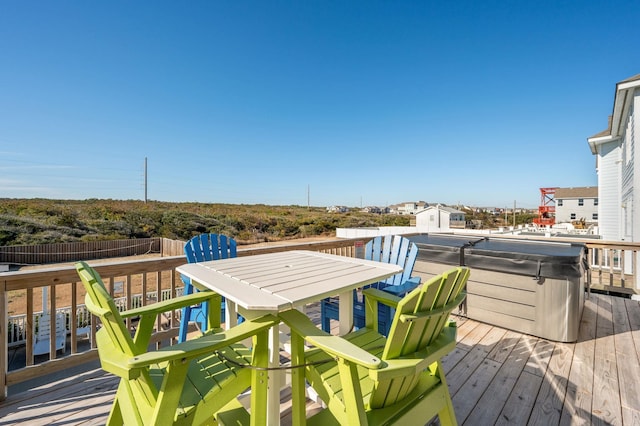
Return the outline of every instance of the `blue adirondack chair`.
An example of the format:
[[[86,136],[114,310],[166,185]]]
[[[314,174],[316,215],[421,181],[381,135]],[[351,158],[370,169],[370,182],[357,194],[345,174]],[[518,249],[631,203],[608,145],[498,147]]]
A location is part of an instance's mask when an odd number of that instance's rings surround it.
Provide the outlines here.
[[[184,249],[188,263],[193,263],[237,257],[237,246],[234,239],[224,235],[212,234],[200,234],[190,239],[185,245]],[[207,301],[198,305],[183,307],[182,312],[178,341],[183,343],[186,339],[189,321],[194,321],[198,323],[202,332],[206,331],[207,327],[207,314],[208,310]],[[194,287],[189,279],[183,276],[182,279],[184,283],[184,294],[186,295],[194,293]],[[225,303],[223,298],[221,316],[223,322],[225,317]]]
[[[365,245],[365,259],[398,265],[403,267],[403,272],[392,276],[383,281],[367,286],[379,289],[400,297],[408,293],[420,284],[420,277],[411,277],[418,252],[416,244],[404,237],[396,235],[389,235],[375,237]],[[324,331],[330,332],[330,319],[339,320],[339,300],[336,296],[321,301],[321,326]],[[358,329],[365,326],[365,309],[361,295],[358,291],[354,291],[354,312],[353,316],[354,326]],[[387,335],[391,324],[392,311],[389,307],[381,304],[378,311],[379,321],[378,329],[381,334]]]

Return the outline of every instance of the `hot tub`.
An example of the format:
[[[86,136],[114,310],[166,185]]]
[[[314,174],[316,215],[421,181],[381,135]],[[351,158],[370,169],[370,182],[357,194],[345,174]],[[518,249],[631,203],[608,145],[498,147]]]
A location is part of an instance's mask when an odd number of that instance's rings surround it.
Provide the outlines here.
[[[509,329],[555,341],[568,342],[576,341],[584,303],[587,265],[587,250],[585,244],[575,243],[543,242],[527,240],[469,237],[446,235],[423,234],[409,238],[419,247],[418,260],[414,269],[415,273],[422,275],[423,281],[454,266],[463,265],[472,269],[467,286],[466,315],[470,318]]]

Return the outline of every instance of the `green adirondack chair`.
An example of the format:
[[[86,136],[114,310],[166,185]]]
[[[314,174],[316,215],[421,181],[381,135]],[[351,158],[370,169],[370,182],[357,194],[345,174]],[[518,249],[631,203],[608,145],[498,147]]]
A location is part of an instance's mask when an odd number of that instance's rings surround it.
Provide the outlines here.
[[[102,368],[120,377],[120,382],[107,424],[112,425],[163,425],[170,424],[189,425],[216,424],[228,421],[238,424],[265,424],[266,413],[267,383],[266,371],[259,369],[268,365],[268,330],[279,322],[274,316],[267,315],[224,331],[220,330],[220,296],[213,292],[201,292],[122,312],[118,310],[97,272],[84,262],[76,263],[76,269],[87,292],[85,302],[88,309],[101,320],[101,327],[95,335]],[[209,334],[189,341],[149,351],[151,336],[158,314],[209,300]],[[236,398],[251,387],[251,417]],[[123,321],[128,318],[138,320],[134,337]],[[237,342],[253,337],[253,351]]]
[[[456,424],[456,419],[440,359],[456,347],[456,325],[449,320],[449,315],[467,297],[464,288],[470,272],[466,267],[458,267],[431,279],[402,298],[374,289],[365,289],[366,326],[343,337],[333,336],[316,327],[305,315],[296,310],[281,312],[280,317],[292,330],[292,365],[304,365],[304,369],[292,369],[293,398],[293,424],[350,425],[380,425],[385,424],[424,425],[437,415],[441,424]],[[305,378],[325,403],[327,408],[305,420]],[[389,334],[386,338],[377,332],[377,301],[386,304],[396,309]],[[305,350],[305,342],[313,348]]]

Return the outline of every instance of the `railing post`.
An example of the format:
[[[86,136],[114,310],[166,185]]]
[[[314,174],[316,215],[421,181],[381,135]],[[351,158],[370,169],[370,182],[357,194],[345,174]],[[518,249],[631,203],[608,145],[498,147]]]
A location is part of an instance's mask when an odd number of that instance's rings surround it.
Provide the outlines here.
[[[0,314],[2,322],[0,326],[0,401],[6,400],[8,388],[7,387],[8,359],[8,309],[6,294],[6,280],[2,280],[0,283]]]

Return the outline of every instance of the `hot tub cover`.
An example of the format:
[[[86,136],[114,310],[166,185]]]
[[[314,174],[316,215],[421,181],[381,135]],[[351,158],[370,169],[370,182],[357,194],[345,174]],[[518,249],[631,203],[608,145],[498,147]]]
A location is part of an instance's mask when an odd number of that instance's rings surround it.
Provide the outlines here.
[[[408,238],[418,246],[419,250],[418,258],[423,261],[447,264],[459,266],[465,265],[464,258],[465,253],[463,249],[473,243],[482,240],[482,238],[471,239],[468,237],[448,235],[428,234],[421,234]]]
[[[529,276],[536,278],[573,278],[582,277],[588,267],[586,245],[581,243],[539,242],[541,241],[490,238],[490,237],[479,238],[448,235],[436,235],[422,234],[410,238],[419,248],[418,258],[422,261],[458,265],[487,270]]]
[[[582,277],[587,267],[586,245],[581,243],[563,243],[520,240],[504,240],[487,238],[465,249],[466,266],[536,277],[549,278],[577,278]]]

